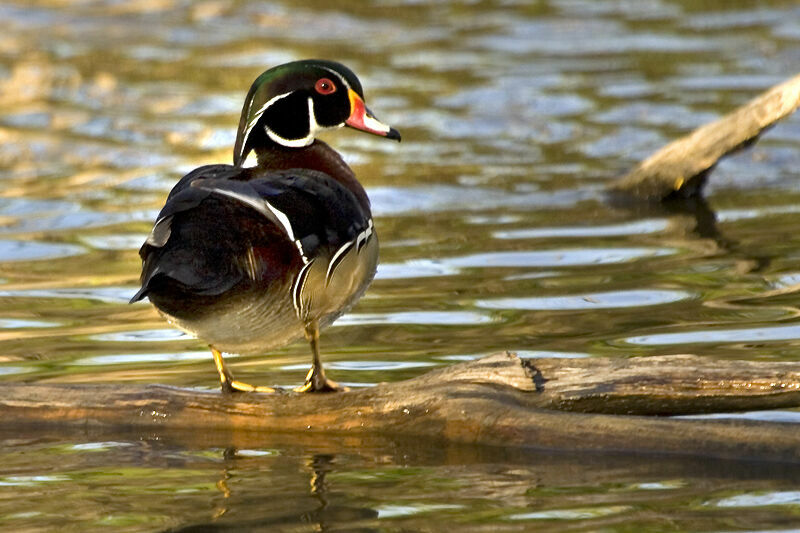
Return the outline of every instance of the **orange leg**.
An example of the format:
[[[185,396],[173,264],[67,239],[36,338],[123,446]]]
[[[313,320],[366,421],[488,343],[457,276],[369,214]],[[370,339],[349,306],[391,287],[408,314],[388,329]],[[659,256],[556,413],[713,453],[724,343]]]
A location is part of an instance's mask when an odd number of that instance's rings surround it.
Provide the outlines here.
[[[234,380],[231,374],[225,365],[221,352],[212,347],[211,349],[216,367],[219,373],[221,385],[223,393],[246,392],[255,392],[274,393],[275,389],[268,387],[251,385],[240,381]]]
[[[312,366],[303,385],[294,389],[295,392],[327,392],[346,391],[348,389],[327,378],[322,365],[319,353],[319,328],[317,322],[313,321],[305,327],[305,335],[311,346],[313,357]]]

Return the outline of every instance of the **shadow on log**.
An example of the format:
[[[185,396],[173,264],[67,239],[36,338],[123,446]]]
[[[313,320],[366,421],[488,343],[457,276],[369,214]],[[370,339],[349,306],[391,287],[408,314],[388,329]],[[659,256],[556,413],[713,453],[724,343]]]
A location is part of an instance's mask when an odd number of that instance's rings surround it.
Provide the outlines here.
[[[608,190],[616,196],[645,200],[657,201],[675,197],[687,197],[699,194],[709,173],[721,158],[753,143],[766,128],[795,111],[800,104],[800,74],[763,93],[743,106],[715,121],[698,128],[689,134],[667,145],[639,164],[631,171],[611,184]]]
[[[726,458],[800,462],[800,432],[795,425],[741,420],[679,419],[643,415],[671,415],[800,406],[800,364],[710,361],[690,355],[621,359],[523,359],[504,353],[436,370],[411,380],[335,394],[302,394],[292,393],[224,395],[220,393],[151,385],[5,384],[0,406],[0,428],[46,425],[130,429],[158,428],[250,431],[312,435],[395,436],[440,439],[462,443],[547,449],[699,455]]]

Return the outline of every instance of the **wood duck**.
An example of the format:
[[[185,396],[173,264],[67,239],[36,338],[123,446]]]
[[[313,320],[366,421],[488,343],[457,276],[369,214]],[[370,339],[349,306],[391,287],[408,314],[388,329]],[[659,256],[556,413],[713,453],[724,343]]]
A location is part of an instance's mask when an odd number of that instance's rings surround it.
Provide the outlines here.
[[[224,392],[273,390],[236,381],[226,367],[221,353],[256,354],[305,336],[311,346],[313,361],[305,383],[295,391],[332,391],[341,388],[325,376],[319,353],[319,332],[356,303],[374,277],[378,259],[378,242],[366,193],[352,171],[337,152],[315,137],[319,132],[344,126],[399,141],[400,133],[378,120],[365,105],[361,83],[351,70],[338,63],[319,59],[291,62],[265,71],[253,83],[244,102],[233,154],[233,165],[219,164],[200,167],[185,175],[173,188],[140,252],[142,260],[141,288],[130,302],[147,298],[171,324],[209,343]],[[253,167],[242,166],[252,150],[259,162]]]

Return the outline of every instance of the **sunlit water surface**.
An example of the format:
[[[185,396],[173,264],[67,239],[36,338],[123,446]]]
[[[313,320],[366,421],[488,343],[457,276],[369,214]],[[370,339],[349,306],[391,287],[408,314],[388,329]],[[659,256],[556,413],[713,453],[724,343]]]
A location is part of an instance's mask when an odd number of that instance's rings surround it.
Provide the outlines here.
[[[399,145],[346,130],[326,137],[349,160],[371,196],[382,247],[378,277],[357,307],[322,334],[323,355],[333,379],[355,386],[405,379],[444,365],[506,349],[530,356],[623,357],[689,352],[712,358],[787,361],[800,360],[800,152],[800,118],[790,118],[769,131],[755,147],[721,163],[711,177],[707,204],[665,208],[614,206],[602,194],[603,185],[670,139],[719,116],[797,71],[800,60],[800,10],[794,1],[574,0],[483,2],[344,1],[240,2],[235,0],[85,1],[30,0],[0,4],[0,380],[163,384],[215,388],[216,374],[204,344],[169,328],[146,302],[128,306],[139,276],[138,249],[172,184],[185,172],[201,164],[230,161],[240,103],[254,75],[282,61],[315,56],[341,60],[360,74],[371,109],[404,133]],[[12,530],[134,531],[168,529],[343,531],[791,530],[800,526],[800,472],[795,468],[688,460],[552,454],[458,447],[422,442],[306,439],[262,435],[106,434],[88,432],[17,432],[0,435],[0,526]],[[306,344],[298,343],[259,357],[230,357],[237,378],[286,388],[302,382],[310,358]],[[800,431],[796,416],[783,415],[788,431]]]

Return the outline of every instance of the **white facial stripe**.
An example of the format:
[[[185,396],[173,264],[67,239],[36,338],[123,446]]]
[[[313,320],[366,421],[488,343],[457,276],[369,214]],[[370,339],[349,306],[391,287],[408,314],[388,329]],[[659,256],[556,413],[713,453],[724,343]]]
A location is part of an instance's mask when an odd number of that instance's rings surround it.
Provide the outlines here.
[[[279,135],[266,126],[265,127],[265,131],[270,138],[275,142],[284,146],[295,148],[304,147],[310,145],[314,140],[316,133],[323,129],[316,121],[313,98],[309,97],[307,100],[309,121],[309,132],[305,137],[298,139],[287,139]]]
[[[265,111],[273,104],[277,101],[291,94],[293,94],[290,92],[275,96],[267,102],[255,113],[253,117],[248,124],[246,129],[244,133],[244,141],[242,145],[244,147],[249,136],[252,130]]]
[[[341,81],[343,85],[346,89],[350,89],[349,85],[342,75],[338,72],[330,68],[323,66],[320,67],[324,69],[331,73]]]
[[[309,145],[314,141],[316,134],[321,131],[340,128],[344,126],[344,123],[328,127],[319,125],[316,119],[313,99],[310,96],[307,101],[308,102],[309,124],[309,133],[305,137],[298,139],[288,139],[281,136],[265,125],[265,131],[269,138],[275,142],[284,146],[295,148],[305,147]]]
[[[307,136],[299,139],[287,139],[277,134],[267,127],[265,127],[265,131],[269,138],[280,145],[292,148],[299,148],[309,146],[313,142],[314,138],[313,134]]]
[[[298,148],[309,146],[314,140],[317,133],[326,129],[334,129],[343,127],[344,123],[327,128],[320,126],[316,119],[313,99],[309,96],[308,101],[309,125],[309,132],[305,137],[298,139],[288,139],[283,137],[265,125],[265,132],[271,140],[283,146],[294,148]],[[247,140],[254,127],[267,109],[277,101],[288,96],[294,92],[288,92],[276,96],[272,98],[261,107],[253,116],[244,132],[242,147],[246,146]],[[365,125],[373,130],[386,133],[389,131],[388,127],[375,120],[365,116]],[[342,75],[336,71],[327,67],[321,67],[336,77],[341,83],[346,91],[351,87]]]
[[[319,131],[323,129],[318,123],[316,119],[315,112],[314,102],[312,97],[308,97],[307,101],[308,105],[309,125],[309,135],[314,135]]]

